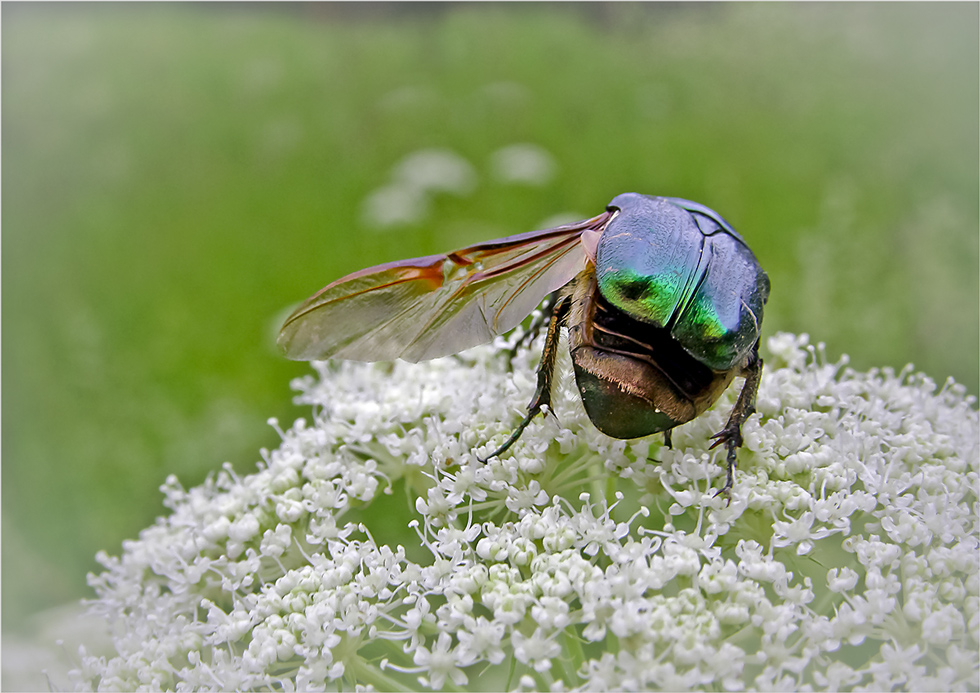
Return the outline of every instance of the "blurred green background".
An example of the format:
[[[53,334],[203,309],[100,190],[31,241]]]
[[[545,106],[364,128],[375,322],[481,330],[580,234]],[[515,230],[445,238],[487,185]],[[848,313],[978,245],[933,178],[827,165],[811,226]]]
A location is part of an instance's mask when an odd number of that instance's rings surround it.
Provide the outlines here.
[[[278,416],[285,426],[304,412],[290,404],[289,381],[309,368],[278,357],[272,340],[285,309],[344,273],[375,263],[432,253],[539,227],[550,218],[591,216],[623,190],[686,197],[716,208],[746,237],[773,281],[765,329],[807,332],[861,369],[914,363],[940,382],[952,375],[976,393],[978,377],[978,6],[974,3],[765,4],[192,5],[3,4],[2,9],[2,614],[5,633],[26,627],[31,612],[88,594],[84,578],[99,548],[113,553],[163,511],[158,487],[169,473],[194,486],[226,460],[245,473],[278,438],[265,419]],[[400,224],[371,217],[372,204],[397,208],[398,162],[429,148],[457,156],[459,190],[414,197]],[[536,146],[540,172],[522,184],[499,174],[499,149],[522,143]]]

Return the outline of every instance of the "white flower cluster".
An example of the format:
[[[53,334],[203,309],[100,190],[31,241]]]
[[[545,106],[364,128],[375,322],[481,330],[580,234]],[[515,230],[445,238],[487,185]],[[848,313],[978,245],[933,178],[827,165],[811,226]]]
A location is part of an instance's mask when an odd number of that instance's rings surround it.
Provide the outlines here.
[[[236,476],[229,467],[201,487],[183,490],[173,478],[164,487],[170,512],[114,557],[100,556],[106,571],[90,580],[99,597],[90,606],[113,627],[116,656],[83,655],[73,680],[80,689],[432,689],[465,687],[472,690],[753,689],[957,690],[978,688],[980,612],[978,500],[980,425],[974,399],[952,382],[942,387],[910,371],[857,373],[827,359],[804,338],[782,334],[770,339],[757,411],[747,423],[730,505],[714,494],[724,481],[724,451],[707,449],[738,393],[734,386],[709,413],[675,431],[671,450],[658,437],[621,442],[601,435],[587,420],[564,355],[552,413],[533,422],[511,451],[484,464],[476,458],[500,444],[515,426],[533,389],[536,349],[518,349],[512,363],[504,342],[421,364],[318,363],[317,374],[298,381],[299,399],[316,410],[312,425],[299,419],[253,475]]]

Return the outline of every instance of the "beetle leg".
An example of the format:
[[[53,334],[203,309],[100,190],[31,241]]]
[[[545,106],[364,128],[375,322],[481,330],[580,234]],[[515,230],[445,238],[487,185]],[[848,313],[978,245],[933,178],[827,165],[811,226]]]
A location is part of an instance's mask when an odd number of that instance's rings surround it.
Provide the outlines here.
[[[508,370],[512,370],[512,363],[518,351],[524,343],[531,344],[537,336],[545,322],[550,321],[557,300],[558,290],[548,295],[541,304],[540,309],[532,317],[532,319],[526,331],[519,335],[509,350],[508,348]]]
[[[672,448],[672,429],[668,429],[663,431],[664,443],[667,448]]]
[[[761,377],[763,362],[758,352],[759,346],[758,341],[749,356],[748,362],[742,372],[745,378],[743,387],[726,425],[721,431],[712,437],[715,441],[710,448],[723,444],[727,447],[727,473],[725,486],[714,495],[725,495],[730,503],[730,491],[733,485],[735,467],[737,462],[736,451],[743,443],[741,432],[741,426],[755,411],[755,401]]]
[[[550,406],[552,384],[559,341],[560,329],[566,318],[569,304],[568,296],[559,296],[557,291],[550,296],[550,316],[541,359],[537,371],[537,385],[526,415],[513,433],[503,445],[479,461],[484,462],[505,452],[515,443],[534,417],[539,413],[544,406]]]

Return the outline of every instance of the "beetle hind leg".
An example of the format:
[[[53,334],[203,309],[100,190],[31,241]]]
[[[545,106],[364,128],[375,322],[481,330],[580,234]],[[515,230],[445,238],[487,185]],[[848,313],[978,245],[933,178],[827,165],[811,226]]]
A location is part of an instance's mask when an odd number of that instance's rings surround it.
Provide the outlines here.
[[[744,444],[741,432],[741,426],[755,411],[755,401],[761,377],[763,362],[758,352],[759,345],[757,341],[743,371],[745,379],[742,390],[725,426],[721,431],[712,437],[716,441],[709,447],[713,448],[723,444],[727,447],[727,469],[726,482],[722,489],[717,492],[714,496],[724,495],[730,503],[730,493],[734,480],[734,472],[737,462],[736,450]]]

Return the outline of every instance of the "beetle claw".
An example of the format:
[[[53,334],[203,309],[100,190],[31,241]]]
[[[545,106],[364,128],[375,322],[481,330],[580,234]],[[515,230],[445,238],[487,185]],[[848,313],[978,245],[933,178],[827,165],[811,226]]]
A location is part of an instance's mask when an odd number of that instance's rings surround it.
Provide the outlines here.
[[[715,443],[716,446],[722,442],[728,442],[726,481],[725,485],[716,493],[714,497],[724,495],[726,499],[726,506],[731,504],[731,489],[733,486],[734,476],[734,472],[737,462],[736,449],[741,443],[741,436],[736,432],[739,440],[738,445],[734,445],[728,440],[720,440]],[[724,431],[714,437],[720,437]]]
[[[708,448],[711,449],[723,444],[727,445],[731,449],[741,447],[743,443],[743,440],[739,426],[732,427],[730,422],[723,430],[711,437],[715,442]]]
[[[733,485],[735,467],[737,462],[736,451],[744,443],[740,427],[755,410],[755,400],[761,376],[763,362],[758,353],[758,341],[749,357],[744,371],[745,383],[737,401],[724,428],[712,437],[715,442],[709,447],[712,449],[723,444],[727,447],[727,472],[726,483],[716,496],[724,494],[730,504],[730,491]]]
[[[726,499],[726,505],[730,505],[731,499],[731,490],[734,480],[734,470],[737,464],[737,448],[742,446],[743,441],[739,425],[730,420],[723,430],[711,437],[716,440],[709,449],[725,444],[727,448],[726,484],[713,497],[724,495]]]

